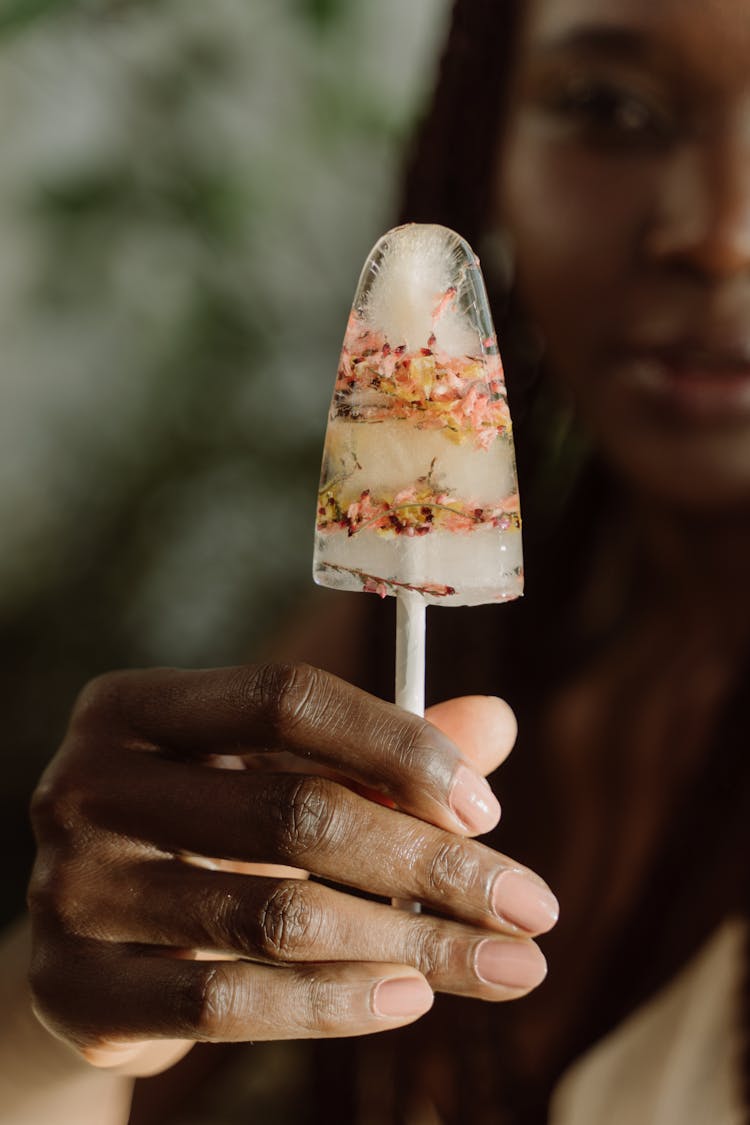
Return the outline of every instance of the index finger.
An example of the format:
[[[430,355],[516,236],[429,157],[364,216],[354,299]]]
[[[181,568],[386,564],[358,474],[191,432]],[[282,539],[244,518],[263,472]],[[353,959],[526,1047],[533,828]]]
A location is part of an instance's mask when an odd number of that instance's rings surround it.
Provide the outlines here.
[[[284,750],[325,765],[391,799],[403,810],[450,831],[471,834],[489,831],[499,820],[499,805],[486,781],[450,738],[428,722],[364,692],[336,677],[305,664],[265,664],[205,670],[165,669],[111,673],[92,682],[82,694],[72,720],[72,733],[113,735],[134,749],[168,752],[185,759],[218,754]]]

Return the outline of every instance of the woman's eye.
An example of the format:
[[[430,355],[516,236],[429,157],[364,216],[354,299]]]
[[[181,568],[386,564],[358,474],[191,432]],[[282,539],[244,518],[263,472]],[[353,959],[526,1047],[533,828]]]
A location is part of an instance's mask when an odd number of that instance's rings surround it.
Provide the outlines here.
[[[663,108],[642,95],[602,82],[583,82],[573,84],[561,92],[554,100],[552,108],[556,114],[570,121],[594,141],[606,144],[663,144],[669,139],[673,131],[671,123]]]

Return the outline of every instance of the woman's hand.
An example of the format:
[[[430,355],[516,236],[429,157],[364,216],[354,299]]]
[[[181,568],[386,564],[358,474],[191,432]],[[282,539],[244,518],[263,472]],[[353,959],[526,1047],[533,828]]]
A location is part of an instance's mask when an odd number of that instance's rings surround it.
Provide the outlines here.
[[[42,778],[32,805],[39,850],[29,895],[35,940],[31,982],[40,1021],[97,1065],[120,1067],[129,1074],[153,1073],[177,1060],[193,1042],[361,1035],[410,1023],[430,1008],[434,989],[493,1001],[519,997],[544,979],[546,962],[531,937],[555,924],[556,902],[537,876],[468,837],[494,827],[500,810],[480,771],[494,768],[511,750],[516,726],[506,704],[487,698],[457,700],[432,709],[433,726],[307,665],[266,665],[230,669],[112,673],[89,684],[78,700],[64,744]],[[377,896],[419,900],[441,917],[406,913],[305,878],[306,872]]]

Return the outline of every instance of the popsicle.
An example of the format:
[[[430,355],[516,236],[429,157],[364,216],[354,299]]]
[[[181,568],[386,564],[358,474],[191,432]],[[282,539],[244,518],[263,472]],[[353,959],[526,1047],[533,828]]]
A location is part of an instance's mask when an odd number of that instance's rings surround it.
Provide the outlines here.
[[[501,360],[479,261],[467,242],[448,228],[430,224],[408,224],[387,232],[372,249],[360,277],[344,339],[326,433],[318,501],[313,571],[316,583],[339,590],[356,590],[397,597],[396,703],[418,714],[424,714],[424,662],[425,606],[476,605],[510,600],[523,594],[521,520],[512,429]]]

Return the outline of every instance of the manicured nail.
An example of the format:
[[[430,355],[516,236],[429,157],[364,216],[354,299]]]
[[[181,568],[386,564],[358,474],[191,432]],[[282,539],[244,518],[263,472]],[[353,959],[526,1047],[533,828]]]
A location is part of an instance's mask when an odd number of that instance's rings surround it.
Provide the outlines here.
[[[449,795],[449,805],[454,814],[470,831],[479,833],[488,831],[496,825],[500,817],[500,805],[486,781],[464,766],[458,766]]]
[[[477,947],[474,964],[477,975],[485,983],[501,985],[511,988],[528,989],[536,986],[543,981],[547,973],[547,964],[543,955],[536,945],[526,942],[485,940]]]
[[[405,977],[380,981],[374,988],[371,1001],[373,1010],[376,1015],[387,1018],[405,1018],[423,1014],[431,1008],[434,1000],[433,992],[425,980],[413,977]]]
[[[492,908],[499,918],[531,933],[542,933],[551,929],[559,918],[559,904],[551,892],[528,877],[517,872],[506,870],[497,877],[492,892]]]

